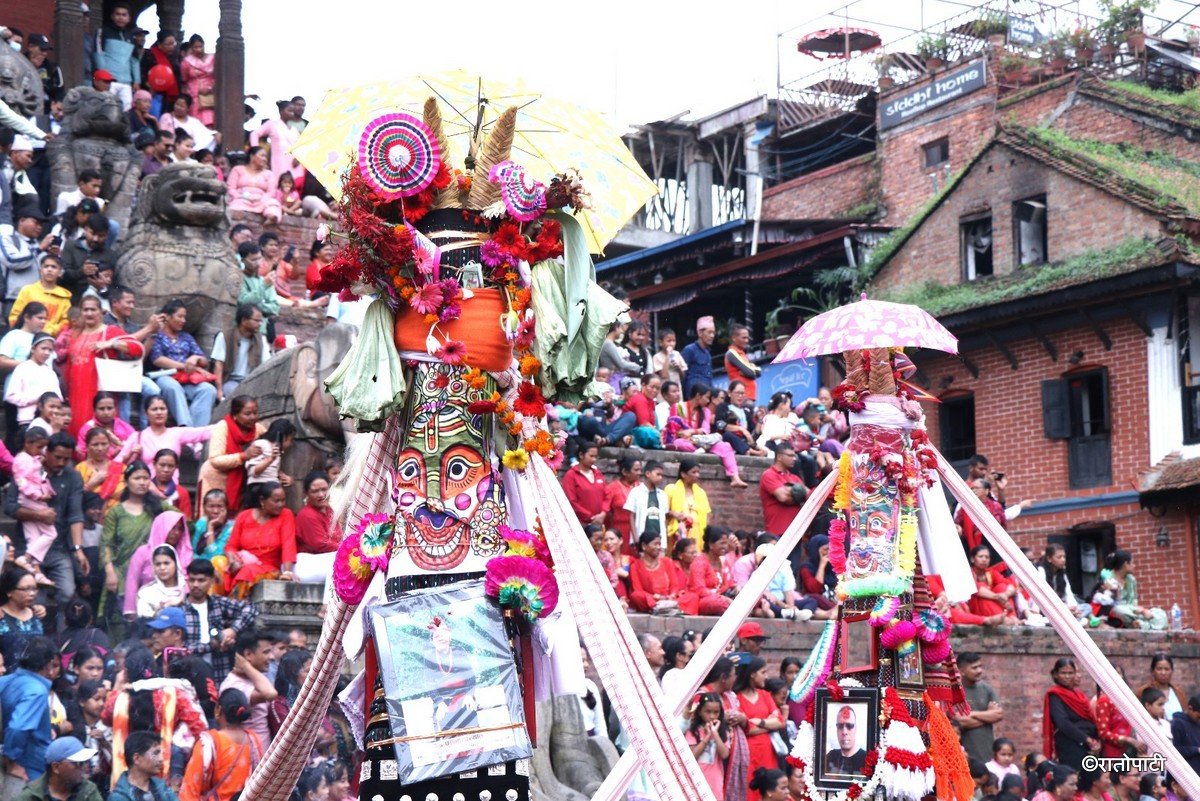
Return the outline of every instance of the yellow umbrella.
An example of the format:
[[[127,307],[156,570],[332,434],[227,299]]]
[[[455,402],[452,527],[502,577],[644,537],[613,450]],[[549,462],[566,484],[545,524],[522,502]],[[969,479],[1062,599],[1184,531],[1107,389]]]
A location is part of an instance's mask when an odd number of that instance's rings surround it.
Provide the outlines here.
[[[358,143],[366,124],[384,113],[405,112],[420,118],[427,98],[434,97],[439,103],[449,154],[442,153],[444,163],[463,170],[468,153],[474,154],[480,142],[506,108],[519,108],[510,159],[522,165],[531,177],[547,184],[552,176],[572,168],[578,170],[595,206],[578,214],[592,253],[598,253],[657,190],[614,129],[602,116],[574,104],[532,92],[521,82],[492,82],[463,71],[450,71],[329,91],[292,151],[292,155],[334,195],[339,195],[341,176],[357,157]]]

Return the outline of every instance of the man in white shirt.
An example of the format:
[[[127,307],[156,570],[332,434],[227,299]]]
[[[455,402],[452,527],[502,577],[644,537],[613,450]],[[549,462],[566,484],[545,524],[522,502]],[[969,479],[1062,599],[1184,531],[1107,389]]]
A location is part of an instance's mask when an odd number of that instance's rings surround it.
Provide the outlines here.
[[[87,168],[80,172],[77,181],[78,189],[68,192],[64,192],[59,195],[55,208],[54,215],[59,218],[71,207],[79,205],[84,198],[91,198],[98,206],[99,212],[104,210],[106,202],[100,195],[103,184],[102,174],[94,169]]]
[[[235,311],[235,327],[232,335],[238,342],[230,355],[231,345],[227,342],[225,332],[217,332],[211,354],[217,379],[218,401],[233,393],[237,386],[258,366],[271,356],[268,340],[261,332],[263,314],[257,307],[249,304],[240,304]]]
[[[623,508],[631,514],[631,541],[629,545],[636,547],[642,534],[650,532],[659,534],[665,547],[666,539],[666,516],[668,509],[668,503],[665,491],[660,488],[663,479],[661,463],[649,459],[643,469],[643,482],[634,487],[630,491]]]

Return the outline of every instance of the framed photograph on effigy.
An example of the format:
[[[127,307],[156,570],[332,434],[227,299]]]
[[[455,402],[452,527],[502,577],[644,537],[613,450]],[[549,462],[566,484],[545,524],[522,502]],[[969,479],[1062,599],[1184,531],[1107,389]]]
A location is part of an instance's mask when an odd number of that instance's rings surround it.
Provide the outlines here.
[[[896,688],[922,691],[924,690],[923,660],[921,652],[921,644],[920,640],[914,640],[912,649],[905,653],[896,652],[895,661]]]
[[[814,779],[819,789],[829,791],[843,790],[864,779],[862,768],[866,765],[867,754],[877,748],[879,739],[879,696],[877,688],[841,688],[841,699],[835,699],[829,689],[823,687],[816,690],[814,701],[815,766]]]
[[[840,624],[839,655],[839,672],[843,675],[877,670],[878,662],[878,641],[875,628],[870,625],[870,617],[868,613],[844,615]]]

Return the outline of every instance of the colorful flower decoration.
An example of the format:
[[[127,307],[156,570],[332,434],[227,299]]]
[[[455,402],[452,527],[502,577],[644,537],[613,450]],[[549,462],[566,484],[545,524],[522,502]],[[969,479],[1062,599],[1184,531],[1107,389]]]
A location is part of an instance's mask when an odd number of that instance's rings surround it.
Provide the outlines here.
[[[499,533],[506,547],[504,555],[518,555],[537,559],[549,567],[553,567],[553,561],[547,544],[542,536],[538,533],[520,529],[515,529],[505,525],[499,525]]]
[[[947,640],[950,634],[951,625],[945,616],[933,609],[923,609],[915,618],[918,625],[918,635],[923,642],[930,643]]]
[[[905,643],[914,639],[917,633],[915,625],[909,620],[895,621],[880,633],[879,643],[885,649],[896,649]]]
[[[367,182],[386,199],[393,200],[418,194],[432,183],[441,166],[440,146],[435,135],[422,120],[408,114],[394,113],[378,117],[367,124],[360,139],[358,164]]]
[[[884,627],[893,621],[901,606],[901,598],[894,596],[881,596],[876,602],[870,614],[870,625],[879,628]]]
[[[860,391],[851,384],[843,382],[831,389],[832,402],[835,409],[845,412],[861,412],[865,407],[865,399],[869,393],[865,391]]]
[[[558,601],[558,585],[550,568],[537,559],[526,556],[504,556],[493,557],[487,564],[485,580],[485,593],[498,601],[501,607],[512,609],[523,615],[531,622],[554,611]]]
[[[922,650],[922,658],[925,663],[930,664],[938,664],[946,660],[951,655],[951,649],[948,638],[947,639],[926,644]]]
[[[489,180],[499,185],[503,204],[512,218],[522,222],[529,222],[539,217],[546,210],[546,186],[532,179],[523,166],[511,161],[504,161],[493,166],[489,175]]]
[[[383,514],[367,514],[360,519],[353,536],[357,536],[361,542],[359,548],[364,563],[373,571],[387,569],[390,559],[394,522],[390,516]]]
[[[333,568],[333,579],[335,591],[344,603],[354,606],[360,603],[364,597],[375,572],[367,562],[362,551],[360,534],[355,532],[345,538],[341,543],[336,553]]]
[[[523,449],[511,449],[504,452],[502,459],[502,463],[505,468],[513,470],[522,471],[528,466],[529,458],[528,453]]]

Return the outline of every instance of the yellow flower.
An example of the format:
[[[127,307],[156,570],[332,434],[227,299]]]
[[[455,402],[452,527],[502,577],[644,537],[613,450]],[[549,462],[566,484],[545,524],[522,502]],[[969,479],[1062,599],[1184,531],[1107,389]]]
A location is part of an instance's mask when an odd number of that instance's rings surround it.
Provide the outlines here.
[[[502,457],[502,463],[505,468],[522,471],[527,467],[529,460],[527,452],[523,450],[507,450]]]

